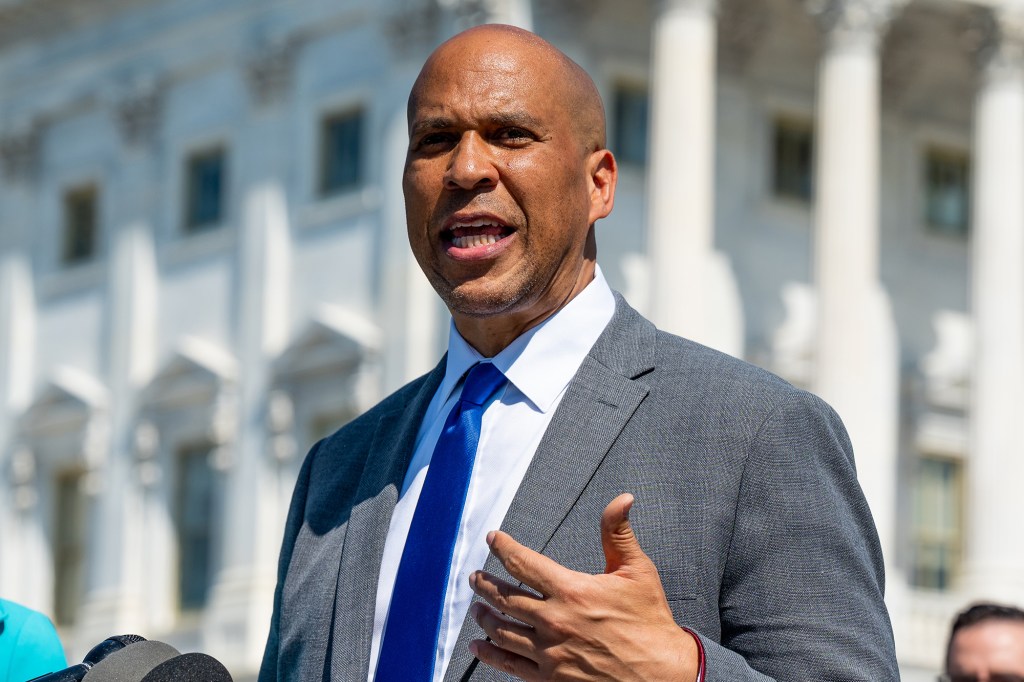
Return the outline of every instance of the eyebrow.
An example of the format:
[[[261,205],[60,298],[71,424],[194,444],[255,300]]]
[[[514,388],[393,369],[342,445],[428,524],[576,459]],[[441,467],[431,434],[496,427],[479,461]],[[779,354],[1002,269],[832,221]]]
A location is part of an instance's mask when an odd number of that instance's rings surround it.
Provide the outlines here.
[[[540,121],[525,111],[520,110],[507,112],[496,112],[488,117],[488,121],[491,125],[504,126],[519,126],[534,129],[540,128]],[[421,118],[414,122],[410,129],[410,134],[415,135],[428,131],[446,129],[455,126],[455,120],[441,116]]]

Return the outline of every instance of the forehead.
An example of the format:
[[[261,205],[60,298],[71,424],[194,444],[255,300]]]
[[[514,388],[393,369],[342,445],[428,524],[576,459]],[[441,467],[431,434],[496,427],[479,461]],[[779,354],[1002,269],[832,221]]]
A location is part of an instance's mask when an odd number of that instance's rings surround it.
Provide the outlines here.
[[[558,82],[562,77],[558,66],[550,56],[528,45],[503,45],[500,41],[467,40],[443,46],[428,61],[416,82],[409,103],[410,123],[416,116],[431,115],[446,112],[464,112],[487,113],[505,108],[532,109],[552,108],[553,100],[549,93],[558,90]]]
[[[965,627],[956,634],[950,653],[950,666],[973,671],[979,666],[996,671],[1024,674],[1024,623],[1013,621],[993,619]]]

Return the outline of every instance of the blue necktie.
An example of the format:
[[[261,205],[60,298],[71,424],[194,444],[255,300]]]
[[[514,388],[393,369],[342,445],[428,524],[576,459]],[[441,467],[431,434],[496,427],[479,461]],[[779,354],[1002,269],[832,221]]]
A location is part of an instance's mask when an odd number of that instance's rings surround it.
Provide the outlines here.
[[[460,399],[449,414],[434,450],[404,548],[393,591],[374,682],[399,682],[428,681],[432,679],[437,645],[453,553],[480,436],[482,414],[488,402],[506,382],[504,375],[489,362],[474,365],[467,375]]]

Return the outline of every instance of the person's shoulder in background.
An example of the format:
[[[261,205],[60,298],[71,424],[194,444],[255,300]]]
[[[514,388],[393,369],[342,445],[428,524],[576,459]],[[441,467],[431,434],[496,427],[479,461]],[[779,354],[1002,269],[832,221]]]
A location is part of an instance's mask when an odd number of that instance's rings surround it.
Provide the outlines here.
[[[10,601],[0,599],[0,682],[22,682],[44,674],[60,670],[66,667],[66,660],[62,644],[54,626],[45,615]]]

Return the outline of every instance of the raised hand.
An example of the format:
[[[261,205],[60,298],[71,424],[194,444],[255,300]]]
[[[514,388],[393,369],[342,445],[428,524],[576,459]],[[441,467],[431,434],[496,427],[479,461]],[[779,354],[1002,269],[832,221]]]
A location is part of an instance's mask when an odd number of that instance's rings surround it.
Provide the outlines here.
[[[604,574],[592,575],[573,571],[522,545],[503,532],[491,532],[487,538],[491,551],[514,578],[535,591],[531,592],[479,570],[469,576],[473,589],[484,601],[473,604],[472,613],[491,641],[475,640],[470,645],[471,652],[483,663],[530,682],[543,680],[696,681],[698,670],[698,647],[692,635],[675,624],[656,567],[640,547],[627,518],[633,502],[633,495],[623,494],[611,501],[602,514],[601,535],[606,564]]]

